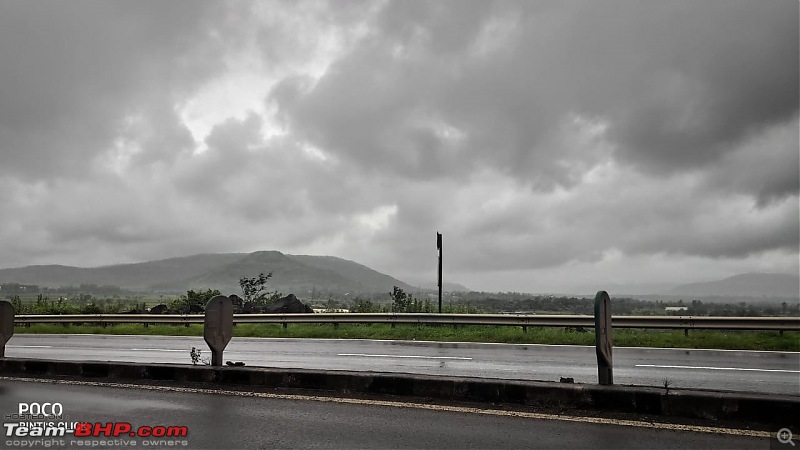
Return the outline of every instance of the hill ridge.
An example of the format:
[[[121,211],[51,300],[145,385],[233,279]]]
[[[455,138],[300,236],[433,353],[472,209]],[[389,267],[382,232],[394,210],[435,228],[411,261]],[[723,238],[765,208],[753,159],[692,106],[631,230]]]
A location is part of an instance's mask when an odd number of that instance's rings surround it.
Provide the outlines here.
[[[682,295],[747,297],[751,296],[762,297],[794,298],[800,296],[800,275],[788,273],[771,273],[749,272],[738,274],[718,280],[685,284],[672,289],[668,292],[673,295]]]
[[[94,267],[79,267],[54,264],[34,265],[15,268],[0,269],[0,283],[21,283],[53,288],[85,284],[110,285],[133,291],[171,293],[179,293],[189,289],[218,289],[225,292],[235,292],[239,290],[238,282],[241,277],[252,277],[262,273],[274,272],[269,287],[285,293],[307,294],[346,293],[358,294],[389,293],[395,285],[407,290],[420,290],[414,286],[356,262],[334,256],[291,255],[275,250],[261,250],[250,253],[206,253],[133,263],[113,264]]]

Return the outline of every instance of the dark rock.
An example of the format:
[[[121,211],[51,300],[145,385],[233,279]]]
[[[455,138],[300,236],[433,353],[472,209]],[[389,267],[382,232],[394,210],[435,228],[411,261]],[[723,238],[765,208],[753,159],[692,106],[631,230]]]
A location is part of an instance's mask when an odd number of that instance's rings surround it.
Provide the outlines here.
[[[560,382],[563,383],[574,383],[574,378],[570,377],[560,377]]]
[[[264,313],[313,313],[313,309],[299,301],[294,294],[290,294],[278,300],[264,308]]]
[[[162,314],[166,313],[168,307],[164,304],[160,304],[151,308],[149,312],[151,314]]]
[[[242,306],[244,302],[241,298],[234,294],[229,296],[229,298],[231,302],[234,307],[238,306]]]

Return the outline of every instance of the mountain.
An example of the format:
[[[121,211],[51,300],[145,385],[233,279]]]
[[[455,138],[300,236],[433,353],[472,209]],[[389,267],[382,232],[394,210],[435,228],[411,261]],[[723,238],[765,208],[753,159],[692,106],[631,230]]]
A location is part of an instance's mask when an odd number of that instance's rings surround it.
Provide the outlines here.
[[[285,255],[290,258],[301,263],[320,270],[325,270],[334,272],[348,279],[357,280],[360,284],[359,288],[369,290],[373,292],[391,292],[393,285],[405,290],[418,290],[418,288],[402,281],[396,279],[388,275],[378,272],[366,266],[347,260],[336,257],[330,256],[292,255]],[[388,290],[384,287],[389,286]]]
[[[770,273],[747,273],[735,275],[721,280],[688,284],[676,287],[669,291],[669,295],[719,296],[732,297],[761,297],[796,298],[800,296],[800,276],[796,274]]]
[[[182,292],[188,289],[218,289],[225,293],[239,292],[238,280],[242,277],[254,277],[261,273],[274,272],[268,286],[286,294],[293,293],[297,295],[337,293],[366,294],[382,292],[389,293],[394,285],[407,290],[417,290],[413,286],[352,261],[329,256],[287,255],[277,251],[260,251],[252,253],[205,254],[131,264],[124,264],[90,268],[51,265],[29,266],[20,268],[0,269],[0,283],[34,284],[45,287],[77,286],[81,284],[112,285],[135,291],[166,292]]]
[[[93,268],[83,268],[59,265],[41,265],[7,269],[0,269],[0,282],[14,282],[22,284],[34,284],[47,287],[76,286],[83,284],[111,285],[133,290],[145,290],[155,284],[164,283],[174,279],[184,279],[225,264],[229,264],[243,256],[242,254],[201,254],[187,257],[180,257],[148,262],[105,266]]]
[[[415,278],[408,280],[413,284],[423,289],[434,291],[438,291],[438,287],[437,282],[435,279],[432,281],[428,279]],[[469,292],[473,290],[459,283],[453,282],[443,281],[443,285],[442,287],[444,292]]]

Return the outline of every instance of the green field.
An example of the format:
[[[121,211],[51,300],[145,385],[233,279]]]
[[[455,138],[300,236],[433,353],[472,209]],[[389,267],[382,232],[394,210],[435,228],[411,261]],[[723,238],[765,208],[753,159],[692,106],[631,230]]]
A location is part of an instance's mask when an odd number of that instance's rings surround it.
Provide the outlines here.
[[[245,337],[322,338],[371,339],[470,342],[594,345],[594,331],[579,332],[562,328],[530,327],[525,332],[519,327],[481,326],[434,326],[398,325],[393,328],[387,324],[344,324],[337,326],[322,324],[289,324],[287,328],[277,324],[239,324],[234,327],[234,336]],[[614,333],[614,345],[629,347],[692,348],[786,351],[800,352],[800,332],[785,332],[782,337],[778,332],[754,331],[722,331],[692,330],[687,337],[682,330],[662,330],[616,329]],[[88,326],[35,324],[28,327],[15,327],[15,333],[151,335],[202,336],[203,332],[200,324],[190,326],[125,324],[103,326]]]

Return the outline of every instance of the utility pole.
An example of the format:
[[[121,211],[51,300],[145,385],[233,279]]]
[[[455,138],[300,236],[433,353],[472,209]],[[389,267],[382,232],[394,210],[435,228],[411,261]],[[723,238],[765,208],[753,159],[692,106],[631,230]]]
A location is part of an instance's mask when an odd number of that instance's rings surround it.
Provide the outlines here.
[[[442,234],[437,231],[437,238],[438,260],[438,311],[441,315],[442,311]]]

